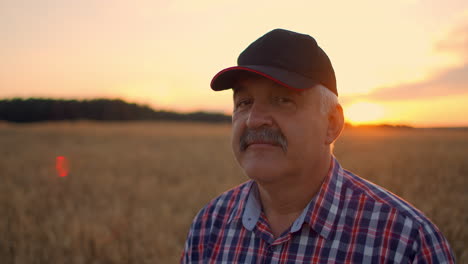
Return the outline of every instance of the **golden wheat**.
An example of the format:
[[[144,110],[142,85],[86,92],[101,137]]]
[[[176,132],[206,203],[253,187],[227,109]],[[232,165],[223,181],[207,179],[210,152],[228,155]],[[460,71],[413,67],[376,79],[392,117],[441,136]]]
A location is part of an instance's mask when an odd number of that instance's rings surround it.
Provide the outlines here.
[[[247,180],[236,165],[230,149],[230,126],[192,123],[166,123],[146,122],[124,123],[65,122],[22,125],[0,124],[0,215],[0,263],[177,263],[192,218],[203,205],[223,191]],[[468,172],[468,132],[463,130],[381,129],[347,129],[336,144],[335,153],[344,167],[389,189],[418,207],[436,223],[449,240],[460,264],[468,261],[468,228],[467,192]],[[70,174],[66,177],[57,177],[54,165],[56,156],[65,156],[70,162]]]

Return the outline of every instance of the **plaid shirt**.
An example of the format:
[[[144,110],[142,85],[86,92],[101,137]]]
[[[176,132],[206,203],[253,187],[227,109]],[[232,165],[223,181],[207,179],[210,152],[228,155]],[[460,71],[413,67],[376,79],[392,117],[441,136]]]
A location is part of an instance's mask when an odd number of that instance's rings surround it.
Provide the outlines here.
[[[275,239],[270,229],[266,218],[261,209],[256,183],[249,181],[222,194],[203,208],[194,219],[187,238],[181,263],[454,263],[454,256],[447,241],[434,224],[429,221],[422,213],[400,198],[386,190],[367,181],[341,168],[334,157],[330,170],[319,191],[288,230]]]

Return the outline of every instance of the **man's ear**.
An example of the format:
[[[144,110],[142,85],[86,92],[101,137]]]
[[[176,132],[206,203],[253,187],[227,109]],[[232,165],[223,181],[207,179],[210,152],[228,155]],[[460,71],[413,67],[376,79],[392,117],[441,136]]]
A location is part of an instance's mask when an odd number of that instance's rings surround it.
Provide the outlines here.
[[[337,104],[337,106],[333,109],[332,109],[328,115],[328,125],[326,137],[326,143],[328,144],[332,144],[339,136],[344,126],[344,119],[343,110],[341,106],[342,105]]]

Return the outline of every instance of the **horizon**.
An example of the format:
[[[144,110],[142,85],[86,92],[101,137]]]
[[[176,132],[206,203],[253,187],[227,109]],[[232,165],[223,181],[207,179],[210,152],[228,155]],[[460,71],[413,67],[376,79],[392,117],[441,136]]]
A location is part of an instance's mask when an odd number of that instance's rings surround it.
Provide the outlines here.
[[[217,111],[196,110],[192,111],[181,111],[166,109],[159,109],[151,106],[130,101],[120,98],[86,98],[82,99],[72,98],[45,98],[33,97],[25,98],[14,97],[10,98],[0,98],[0,102],[7,100],[44,100],[67,101],[76,101],[80,102],[98,100],[108,100],[110,101],[115,100],[122,101],[127,104],[135,104],[140,107],[149,107],[153,111],[159,111],[173,113],[183,115],[200,113],[216,115],[220,114],[231,117],[231,113],[225,113]],[[412,126],[408,124],[400,123],[354,123],[345,118],[344,127],[359,128],[391,128],[404,129],[408,128],[413,129],[468,129],[468,126]],[[87,121],[108,122],[105,120],[81,119],[65,119],[63,120],[44,120],[38,122],[53,122],[70,121],[74,122],[81,121]],[[111,120],[116,122],[139,121],[169,121],[167,120]],[[16,123],[18,122],[0,119],[0,122],[12,123]],[[178,122],[190,122],[190,120],[180,121],[182,120],[172,120]],[[35,123],[39,121],[29,121],[25,123]],[[201,121],[210,123],[214,121]],[[194,121],[200,121],[199,119]]]
[[[144,0],[138,2],[114,1],[110,4],[88,0],[78,2],[45,0],[40,2],[25,0],[0,3],[0,28],[5,32],[0,55],[5,61],[0,67],[0,98],[27,98],[31,97],[80,100],[97,98],[120,99],[157,109],[185,113],[199,111],[231,114],[232,102],[231,92],[213,92],[209,86],[211,79],[218,71],[236,64],[237,56],[253,41],[273,28],[284,28],[313,36],[330,58],[336,73],[339,97],[349,123],[359,125],[386,124],[419,127],[468,127],[468,121],[463,114],[468,110],[468,2],[459,0],[439,1],[400,0],[389,3],[377,3],[367,0],[356,3],[295,1],[287,6],[272,2],[267,6],[256,2],[200,1],[196,3],[188,1],[155,2]]]

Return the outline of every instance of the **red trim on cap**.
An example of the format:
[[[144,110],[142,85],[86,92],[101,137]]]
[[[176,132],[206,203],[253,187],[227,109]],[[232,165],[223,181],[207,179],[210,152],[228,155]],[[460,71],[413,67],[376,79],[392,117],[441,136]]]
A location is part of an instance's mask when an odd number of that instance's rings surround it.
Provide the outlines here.
[[[221,71],[213,77],[212,82],[211,80],[210,86],[213,87],[213,84],[215,80],[216,79],[222,74],[229,71],[234,70],[244,70],[246,71],[255,73],[267,78],[287,88],[294,90],[301,91],[305,89],[296,88],[291,86],[290,86],[287,84],[276,79],[271,76],[259,71],[251,69],[246,67],[239,66],[235,66],[233,67],[227,68]]]

